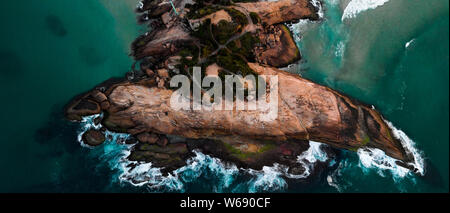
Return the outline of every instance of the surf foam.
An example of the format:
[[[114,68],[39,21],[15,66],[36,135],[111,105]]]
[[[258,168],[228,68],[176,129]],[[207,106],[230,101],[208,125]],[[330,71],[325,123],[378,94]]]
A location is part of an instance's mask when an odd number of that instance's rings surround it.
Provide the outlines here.
[[[408,153],[412,155],[414,158],[414,162],[408,164],[413,166],[417,169],[417,173],[421,174],[419,175],[424,175],[425,173],[425,169],[424,160],[422,156],[422,154],[415,146],[415,142],[408,137],[402,130],[396,128],[391,122],[387,121],[385,121],[392,130],[393,133],[395,138],[399,139],[402,145]]]
[[[407,49],[415,40],[416,39],[413,39],[411,40],[405,44],[405,48]]]
[[[167,175],[161,174],[161,168],[153,167],[151,162],[141,162],[129,161],[127,158],[131,151],[132,145],[123,143],[130,135],[128,134],[105,131],[106,140],[104,144],[98,147],[92,147],[85,144],[82,140],[82,134],[92,128],[99,129],[103,126],[100,124],[95,124],[94,120],[104,115],[99,114],[95,115],[83,117],[81,122],[80,129],[77,139],[82,146],[87,148],[92,149],[90,155],[99,158],[100,162],[106,164],[113,170],[117,170],[118,174],[113,177],[113,182],[117,181],[121,184],[127,183],[137,187],[147,187],[152,190],[185,192],[185,184],[195,182],[202,175],[214,180],[214,185],[212,190],[216,192],[233,191],[264,192],[273,191],[280,191],[287,188],[287,184],[284,178],[298,179],[308,177],[311,173],[315,163],[319,161],[324,163],[328,158],[326,153],[321,150],[321,144],[310,140],[310,147],[298,157],[298,161],[305,169],[304,174],[296,175],[288,173],[289,167],[275,163],[273,166],[264,166],[262,170],[244,169],[239,169],[233,164],[227,164],[218,159],[194,150],[194,156],[186,161],[187,165],[178,169]],[[250,180],[245,183],[243,190],[240,183],[236,189],[230,188],[238,176],[247,174],[252,176]]]
[[[324,15],[324,14],[321,2],[318,0],[311,0],[311,4],[318,9],[318,14],[320,19],[322,19]]]
[[[78,130],[77,140],[83,147],[92,148],[92,147],[86,144],[82,141],[82,136],[87,130],[91,129],[95,129],[97,130],[101,128],[101,124],[96,125],[94,121],[96,119],[102,116],[102,114],[96,114],[94,115],[82,117],[81,123],[81,127],[79,131]]]
[[[376,8],[383,5],[389,1],[390,0],[352,0],[346,7],[344,10],[341,20],[343,21],[346,19],[354,18],[355,17],[360,13],[367,10]]]
[[[360,168],[373,168],[378,169],[377,173],[382,176],[385,176],[384,171],[390,171],[395,178],[403,178],[412,173],[409,169],[399,166],[395,163],[397,160],[391,157],[386,155],[382,150],[373,148],[362,148],[357,151],[360,161]],[[392,130],[395,138],[399,139],[402,145],[406,152],[410,154],[414,157],[414,161],[408,164],[412,166],[416,169],[416,173],[422,175],[425,173],[424,166],[424,161],[422,157],[420,152],[415,148],[415,143],[402,131],[393,126],[391,122],[385,121]]]
[[[249,192],[252,193],[261,192],[276,191],[280,191],[286,189],[287,185],[286,181],[282,178],[283,174],[287,174],[287,167],[283,166],[276,163],[272,167],[264,166],[262,170],[258,171],[250,169],[246,172],[256,177],[249,181]]]

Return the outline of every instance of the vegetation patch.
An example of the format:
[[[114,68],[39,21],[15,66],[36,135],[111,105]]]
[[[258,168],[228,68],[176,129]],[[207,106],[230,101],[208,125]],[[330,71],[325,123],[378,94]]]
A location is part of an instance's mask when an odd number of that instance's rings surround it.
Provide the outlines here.
[[[247,59],[248,60],[246,61],[255,62],[255,57],[253,49],[256,44],[260,43],[260,41],[258,37],[253,35],[252,33],[246,32],[240,39],[235,41],[228,44],[227,47],[229,49],[234,53],[239,54]]]
[[[223,143],[225,147],[229,152],[231,155],[239,159],[244,160],[249,159],[247,158],[257,157],[257,156],[275,148],[276,148],[276,145],[273,143],[261,144],[257,151],[255,152],[246,152],[239,149],[225,142]]]
[[[247,18],[244,14],[237,10],[232,8],[225,8],[225,10],[232,18],[234,22],[243,27],[248,24],[248,22]]]
[[[216,58],[216,60],[217,64],[227,70],[236,74],[240,74],[243,76],[250,75],[256,75],[256,73],[249,67],[247,63],[242,57],[232,53],[226,50],[220,50]]]
[[[370,141],[370,137],[367,135],[366,135],[363,137],[362,146],[366,146]]]
[[[260,22],[261,20],[258,14],[254,12],[250,12],[250,16],[253,24],[256,24]]]
[[[224,20],[222,20],[216,25],[212,25],[212,33],[216,41],[221,44],[225,44],[233,35],[237,34],[239,30],[239,26],[237,24],[228,22]]]
[[[190,19],[198,19],[214,13],[220,10],[222,8],[218,7],[209,5],[204,5],[203,2],[201,3],[197,3],[193,5],[189,4],[186,4],[186,8],[190,9],[189,10],[189,11],[186,15],[187,18]]]

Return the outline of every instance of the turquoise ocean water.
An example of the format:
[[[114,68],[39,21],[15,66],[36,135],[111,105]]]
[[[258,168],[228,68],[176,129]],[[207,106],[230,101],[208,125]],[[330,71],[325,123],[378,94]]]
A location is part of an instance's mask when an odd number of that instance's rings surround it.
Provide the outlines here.
[[[323,22],[302,21],[291,26],[303,57],[301,63],[288,69],[321,84],[326,85],[373,105],[398,129],[402,130],[414,143],[424,160],[425,176],[406,174],[397,168],[383,167],[373,162],[389,160],[382,156],[369,158],[363,153],[343,152],[326,173],[313,183],[303,184],[302,178],[292,179],[281,178],[280,166],[265,167],[263,171],[242,170],[199,153],[188,164],[169,177],[164,177],[149,164],[142,164],[132,171],[124,169],[125,162],[120,159],[127,154],[128,147],[114,143],[116,138],[126,136],[113,134],[113,139],[94,149],[83,147],[77,141],[78,134],[91,123],[91,117],[81,124],[64,121],[62,114],[62,106],[75,95],[87,90],[110,77],[121,76],[130,69],[129,45],[135,37],[144,32],[144,27],[137,25],[133,9],[138,2],[134,0],[92,0],[80,1],[58,0],[30,0],[25,3],[16,1],[1,1],[0,11],[2,30],[0,37],[0,101],[1,134],[0,165],[0,192],[133,192],[174,191],[197,192],[249,192],[268,191],[315,192],[448,192],[449,156],[449,87],[449,4],[447,0],[341,0],[324,0],[322,6]],[[315,143],[304,158],[310,163],[326,158]]]

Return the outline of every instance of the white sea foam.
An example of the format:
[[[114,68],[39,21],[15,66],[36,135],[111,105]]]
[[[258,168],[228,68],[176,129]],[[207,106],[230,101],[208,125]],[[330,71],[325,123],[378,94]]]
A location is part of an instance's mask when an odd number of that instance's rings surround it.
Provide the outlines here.
[[[287,168],[284,166],[275,163],[272,167],[266,166],[260,171],[249,169],[248,173],[256,177],[249,181],[249,187],[248,191],[251,193],[262,192],[275,191],[279,191],[287,188],[287,182],[282,178],[283,174],[287,173]]]
[[[89,148],[93,148],[93,147],[83,142],[82,137],[82,136],[87,130],[92,129],[98,130],[102,127],[101,123],[97,124],[95,124],[95,119],[96,119],[103,116],[103,114],[94,114],[96,115],[87,116],[83,117],[81,121],[81,127],[79,131],[78,130],[77,141],[84,147]],[[123,133],[115,133],[107,130],[106,129],[105,134],[106,141],[110,141],[109,140],[117,142],[124,142],[129,136],[129,134]]]
[[[179,179],[176,173],[165,176],[162,174],[160,168],[152,167],[152,163],[137,162],[135,167],[129,168],[128,165],[130,162],[123,157],[120,162],[121,173],[119,177],[119,181],[129,183],[135,186],[146,186],[152,189],[164,188],[170,191],[183,191],[183,185]],[[128,157],[128,154],[123,155]]]
[[[409,170],[403,167],[399,166],[395,163],[396,159],[393,158],[386,155],[383,151],[379,149],[367,148],[358,149],[357,153],[359,157],[360,161],[360,167],[363,168],[363,171],[369,171],[367,169],[373,168],[377,169],[377,173],[382,176],[385,176],[384,171],[391,171],[394,177],[399,177],[404,178],[409,172]]]
[[[408,153],[412,155],[414,157],[414,161],[408,164],[413,166],[417,169],[417,173],[424,175],[425,173],[425,169],[424,160],[422,156],[422,154],[415,146],[415,142],[408,137],[402,130],[396,128],[391,122],[387,121],[385,121],[392,130],[393,133],[395,138],[399,139],[402,145]]]
[[[305,168],[305,172],[303,174],[299,175],[287,175],[288,177],[293,178],[304,178],[308,177],[311,173],[315,163],[318,161],[323,162],[325,162],[328,158],[327,154],[320,148],[323,144],[317,142],[311,141],[309,143],[310,147],[307,150],[297,157],[297,162],[299,162]]]
[[[335,189],[339,192],[342,192],[342,190],[336,182],[334,181],[332,176],[330,175],[327,176],[327,181],[328,185],[333,186],[331,187],[337,188]]]
[[[309,20],[303,19],[302,18],[299,22],[292,24],[287,24],[288,29],[289,28],[293,35],[295,41],[298,42],[299,42],[302,36],[302,33],[306,31],[310,25],[311,24],[315,22]]]
[[[292,33],[295,41],[298,42],[301,38],[302,33],[306,31],[312,23],[317,23],[317,21],[313,21],[306,19],[301,19],[296,23],[288,23],[286,24]],[[318,14],[320,19],[323,19],[324,15],[322,4],[319,0],[311,0],[311,4],[315,7],[318,8]]]
[[[128,158],[132,145],[122,143],[129,137],[129,134],[111,132],[107,130],[105,131],[106,141],[101,147],[92,147],[83,143],[82,138],[82,134],[89,129],[101,129],[101,124],[95,124],[94,120],[104,115],[100,114],[94,115],[83,117],[79,133],[77,138],[82,146],[92,149],[92,155],[97,156],[101,162],[106,164],[112,169],[117,169],[120,173],[115,177],[121,183],[128,183],[134,186],[140,187],[145,186],[151,189],[163,189],[167,191],[173,191],[184,192],[184,184],[196,181],[201,175],[206,175],[218,182],[214,185],[212,190],[216,192],[222,192],[230,187],[239,174],[246,173],[253,176],[247,184],[245,191],[251,192],[274,191],[284,190],[287,186],[284,177],[295,179],[304,178],[309,176],[317,161],[324,162],[329,158],[321,149],[322,144],[310,140],[310,147],[298,157],[298,161],[305,169],[304,174],[296,175],[288,173],[289,167],[275,163],[273,166],[264,166],[262,170],[244,169],[238,169],[235,165],[223,163],[220,159],[211,157],[196,150],[193,151],[195,156],[187,160],[187,165],[178,169],[167,175],[161,174],[161,168],[153,167],[152,163],[129,161]]]
[[[253,177],[247,182],[248,192],[257,192],[278,191],[283,190],[288,186],[283,177],[296,179],[308,177],[315,162],[319,161],[323,162],[327,160],[327,154],[320,149],[322,144],[310,141],[310,148],[298,157],[298,162],[302,164],[306,170],[303,174],[295,175],[288,173],[289,167],[275,163],[273,166],[264,166],[262,170],[244,169],[238,169],[234,164],[225,164],[219,159],[211,157],[200,152],[194,149],[195,156],[187,160],[187,165],[174,171],[171,175],[164,177],[161,173],[159,168],[153,168],[150,163],[144,163],[131,170],[126,167],[130,162],[125,160],[122,164],[120,179],[127,182],[131,183],[136,186],[148,185],[152,188],[159,187],[165,187],[168,189],[176,191],[184,191],[184,183],[194,182],[201,176],[207,174],[213,174],[214,178],[217,182],[213,189],[216,192],[222,192],[230,187],[240,172],[249,174]],[[128,154],[124,154],[126,157]]]
[[[187,161],[187,165],[174,171],[171,175],[164,177],[161,173],[159,168],[153,168],[150,163],[145,163],[139,164],[133,170],[126,167],[130,162],[125,159],[120,165],[122,173],[119,177],[121,181],[125,181],[137,186],[147,185],[151,188],[165,187],[167,189],[177,191],[184,191],[184,183],[188,183],[196,181],[201,176],[207,174],[213,174],[213,178],[217,181],[213,189],[216,192],[222,192],[230,187],[239,174],[246,173],[254,176],[247,183],[247,191],[252,193],[257,192],[279,191],[287,188],[287,184],[284,177],[296,179],[308,177],[315,162],[319,161],[323,162],[327,160],[327,155],[320,149],[321,143],[310,142],[310,148],[298,157],[298,161],[304,166],[306,170],[303,174],[295,175],[288,173],[289,167],[275,163],[273,166],[264,166],[262,170],[244,169],[238,169],[234,164],[225,164],[219,159],[208,156],[198,151],[194,150],[195,156]],[[124,156],[128,156],[129,152],[128,150],[124,152]]]
[[[193,182],[204,173],[210,173],[220,182],[214,186],[214,192],[222,192],[231,185],[235,178],[239,174],[239,169],[235,165],[231,164],[227,164],[223,163],[220,159],[211,157],[200,152],[201,151],[194,150],[195,156],[187,161],[187,165],[184,167],[178,169],[174,172],[185,182]]]
[[[390,0],[352,0],[346,7],[344,10],[341,20],[343,21],[343,20],[356,17],[358,14],[362,12],[370,9],[374,9],[387,3]]]
[[[309,149],[304,152],[298,157],[298,161],[300,162],[304,162],[304,160],[306,160],[310,163],[314,163],[317,161],[325,162],[328,158],[326,153],[320,148],[323,144],[318,142],[310,141],[309,144],[310,145]]]
[[[144,3],[141,1],[139,1],[136,6],[136,8],[141,9],[142,10],[144,6]]]
[[[297,157],[297,162],[303,166],[305,170],[302,174],[291,174],[288,172],[289,168],[288,166],[282,165],[276,163],[272,166],[264,166],[262,170],[258,171],[250,169],[247,170],[247,172],[255,177],[250,181],[249,188],[249,192],[262,192],[283,190],[283,189],[287,188],[287,183],[283,177],[294,179],[300,179],[308,177],[311,173],[314,166],[317,161],[324,162],[329,159],[327,155],[320,147],[324,145],[313,141],[309,141],[310,146],[307,150]]]
[[[199,177],[205,173],[212,173],[219,182],[214,188],[214,192],[221,192],[232,183],[239,170],[233,165],[226,165],[216,158],[213,158],[198,151],[194,150],[195,156],[187,160],[187,165],[176,170],[166,176],[162,174],[160,168],[152,167],[152,163],[147,163],[137,162],[137,166],[131,169],[127,166],[131,162],[124,159],[120,164],[122,173],[119,177],[122,182],[128,182],[135,186],[146,186],[153,189],[163,188],[170,191],[184,192],[184,183],[188,183],[196,181]],[[129,150],[128,153],[124,155],[129,156]]]
[[[405,48],[407,49],[415,40],[416,39],[413,39],[411,40],[405,44]]]
[[[318,0],[311,0],[311,4],[315,7],[318,8],[318,12],[319,18],[323,18],[324,14],[321,2]]]
[[[92,148],[92,147],[86,144],[82,141],[82,136],[87,130],[92,129],[99,129],[101,128],[101,124],[95,124],[94,120],[99,117],[104,116],[101,114],[96,114],[94,115],[82,117],[81,123],[81,127],[79,131],[78,130],[77,140],[83,147]]]
[[[99,117],[104,116],[101,114],[95,114],[97,115],[86,116],[82,118],[80,130],[77,137],[78,142],[84,147],[93,149],[93,152],[97,152],[99,158],[101,162],[105,163],[112,169],[118,169],[120,173],[118,179],[121,183],[126,182],[136,186],[143,186],[145,185],[151,188],[165,187],[166,189],[174,191],[182,191],[183,187],[181,183],[176,176],[169,175],[164,177],[159,168],[152,167],[152,163],[138,162],[132,162],[126,159],[129,156],[132,145],[127,145],[123,143],[129,136],[129,134],[121,133],[116,133],[106,130],[105,133],[106,140],[104,144],[96,150],[82,141],[82,137],[83,133],[90,129],[99,129],[103,126],[100,124],[95,124],[94,120]],[[129,163],[135,163],[135,167],[129,167]]]
[[[345,41],[341,41],[337,44],[339,45],[336,45],[335,50],[335,56],[337,57],[341,57],[343,56],[345,52],[345,48],[346,46],[344,42]]]
[[[266,166],[260,171],[249,169],[238,169],[235,165],[223,163],[221,160],[209,156],[195,150],[194,151],[195,156],[187,160],[187,165],[167,175],[163,175],[160,168],[153,167],[151,163],[128,161],[127,157],[130,153],[132,145],[127,145],[117,141],[124,141],[130,136],[126,134],[106,131],[105,133],[107,140],[103,146],[99,149],[93,149],[93,151],[97,151],[101,162],[106,163],[112,169],[118,169],[119,173],[117,177],[120,183],[128,183],[135,186],[145,186],[151,189],[162,189],[170,191],[184,192],[184,183],[195,182],[201,175],[208,174],[212,174],[211,178],[217,181],[212,189],[216,192],[222,192],[227,189],[229,190],[234,181],[239,174],[247,173],[253,176],[247,183],[244,191],[253,192],[279,191],[287,188],[287,184],[284,177],[295,179],[305,178],[310,175],[316,162],[325,162],[328,158],[327,154],[320,147],[324,145],[310,140],[310,148],[298,156],[297,160],[305,169],[304,173],[295,175],[288,173],[289,167],[283,165],[275,164],[272,166]],[[396,164],[395,159],[388,156],[382,151],[378,149],[364,148],[357,151],[360,161],[358,165],[364,171],[370,169],[376,169],[378,174],[385,176],[385,171],[389,171],[394,175],[394,180],[407,176],[411,171]],[[386,121],[393,132],[394,137],[398,138],[406,150],[414,156],[414,162],[409,164],[414,166],[419,174],[424,174],[424,163],[419,151],[414,146],[414,142],[406,136],[404,132],[395,128],[390,122]],[[81,135],[86,131],[91,128],[97,129],[101,128],[101,124],[96,125],[93,120],[103,115],[99,114],[82,118],[81,129],[78,136],[78,141],[85,147],[93,148],[86,145],[82,142]],[[342,191],[343,184],[337,182],[336,174],[332,174],[327,177],[327,181],[330,186],[335,187],[338,191]],[[342,161],[336,171],[341,172]],[[134,163],[134,167],[129,165]]]
[[[385,171],[391,171],[395,181],[397,177],[398,178],[403,178],[412,173],[411,170],[405,168],[400,166],[395,163],[397,160],[391,157],[386,155],[382,150],[373,148],[362,148],[357,151],[360,161],[360,167],[363,168],[363,171],[368,171],[364,169],[369,169],[373,168],[377,169],[378,175],[385,176]],[[408,164],[412,166],[416,169],[416,173],[417,173],[423,176],[425,172],[424,167],[424,161],[419,151],[414,147],[415,143],[402,131],[396,128],[389,121],[385,121],[391,129],[395,137],[400,140],[401,143],[406,152],[411,154],[414,158],[414,161]]]

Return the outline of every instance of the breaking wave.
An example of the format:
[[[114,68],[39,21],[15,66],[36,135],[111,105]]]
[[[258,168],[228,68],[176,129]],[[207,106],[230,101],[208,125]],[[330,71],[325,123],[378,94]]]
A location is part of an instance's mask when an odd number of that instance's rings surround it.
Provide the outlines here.
[[[405,49],[408,49],[410,45],[414,43],[415,39],[412,39],[405,44]]]
[[[306,169],[304,173],[296,178],[304,178],[310,175],[312,171],[314,165],[317,161],[324,162],[328,160],[328,157],[326,153],[320,148],[323,144],[317,142],[311,141],[310,141],[309,145],[310,145],[309,149],[304,152],[299,156],[297,161]]]
[[[416,175],[410,170],[396,164],[397,160],[385,154],[382,150],[373,148],[362,148],[357,151],[355,158],[353,158],[353,152],[344,152],[345,159],[339,161],[336,169],[327,175],[326,180],[329,186],[334,188],[339,192],[344,192],[348,190],[353,191],[352,187],[357,187],[350,181],[348,177],[354,175],[359,175],[358,170],[367,175],[373,172],[384,178],[392,178],[395,183],[397,188],[401,191],[403,191],[403,183],[415,183]],[[385,121],[392,130],[393,136],[400,140],[406,151],[414,157],[414,161],[408,164],[415,168],[415,173],[418,175],[425,175],[424,160],[421,152],[417,150],[413,141],[402,131],[393,126],[391,122]]]
[[[200,152],[201,151],[194,150],[195,156],[192,158],[187,160],[187,165],[174,171],[175,173],[180,176],[181,180],[186,183],[192,182],[196,181],[199,177],[203,175],[208,176],[212,176],[216,181],[213,191],[216,192],[222,192],[226,189],[229,188],[239,173],[239,169],[235,165],[223,163],[220,159],[211,157]]]
[[[254,177],[248,183],[248,192],[254,193],[258,192],[271,191],[279,191],[287,189],[287,182],[283,179],[283,175],[287,173],[288,168],[286,166],[275,164],[270,167],[265,165],[262,170],[259,171],[250,169],[246,171]]]
[[[343,20],[356,17],[358,14],[362,12],[370,9],[374,9],[387,3],[390,0],[352,0],[346,7],[344,10],[341,20],[343,21]]]
[[[153,167],[152,163],[129,161],[127,158],[133,145],[129,145],[124,143],[130,135],[121,133],[105,132],[106,140],[104,144],[98,147],[92,147],[83,143],[82,138],[82,134],[90,128],[100,129],[102,124],[95,124],[95,119],[103,115],[98,113],[97,115],[87,116],[82,119],[80,130],[78,136],[78,140],[82,146],[91,149],[90,154],[100,159],[100,163],[106,165],[112,170],[118,171],[116,175],[112,177],[112,182],[117,182],[120,184],[130,184],[137,187],[147,187],[151,192],[158,191],[186,192],[186,185],[198,182],[201,177],[214,181],[213,185],[210,190],[217,192],[259,192],[282,191],[288,188],[285,178],[295,179],[306,178],[311,174],[316,162],[325,162],[328,158],[327,154],[320,148],[322,144],[316,142],[310,141],[310,148],[297,157],[297,162],[301,164],[306,170],[302,174],[296,175],[288,173],[289,167],[275,163],[273,166],[264,166],[262,170],[244,169],[239,169],[233,164],[227,164],[218,159],[194,150],[194,156],[186,161],[187,165],[176,170],[169,174],[165,175],[162,173],[160,168]],[[248,177],[247,180],[243,177]],[[242,181],[235,181],[238,179]]]
[[[403,178],[409,173],[409,169],[399,166],[395,163],[396,159],[393,158],[386,155],[382,150],[378,149],[366,148],[358,149],[357,153],[359,157],[360,161],[360,166],[363,170],[372,168],[377,169],[377,173],[381,176],[385,177],[384,173],[386,170],[391,171],[394,177],[399,177]]]
[[[414,158],[414,162],[409,163],[409,165],[412,165],[418,171],[415,171],[421,175],[425,175],[425,166],[424,159],[423,159],[421,151],[418,150],[415,146],[415,142],[408,137],[402,130],[396,128],[391,122],[387,121],[385,121],[392,130],[393,133],[395,138],[399,139],[402,145],[408,153],[412,155]]]
[[[117,174],[113,176],[111,181],[121,184],[129,184],[146,189],[151,192],[162,191],[185,192],[187,189],[186,185],[198,183],[203,178],[214,181],[208,189],[215,192],[265,192],[284,191],[289,187],[285,179],[303,179],[309,177],[312,173],[316,163],[330,161],[328,166],[332,166],[337,163],[334,159],[330,160],[326,153],[321,148],[324,144],[310,141],[309,148],[297,157],[297,162],[303,166],[305,170],[302,174],[289,174],[289,167],[275,163],[271,166],[264,166],[262,170],[240,169],[233,164],[227,164],[218,159],[194,150],[194,156],[187,160],[187,165],[176,170],[164,176],[160,168],[153,167],[151,163],[129,161],[127,158],[133,145],[123,143],[130,135],[121,133],[105,132],[107,140],[101,147],[91,147],[83,143],[81,135],[90,128],[100,129],[102,124],[95,124],[94,120],[102,114],[88,116],[83,118],[78,136],[78,140],[82,146],[91,149],[90,154],[100,159],[100,163],[108,166],[112,170],[116,170]],[[397,165],[394,158],[387,156],[381,149],[365,148],[357,151],[359,162],[353,165],[360,168],[365,172],[375,170],[380,176],[385,177],[387,172],[391,173],[395,182],[413,173],[408,169]],[[424,175],[424,161],[420,152],[416,149],[413,141],[402,131],[394,127],[390,122],[386,121],[393,132],[394,137],[398,138],[406,150],[414,157],[414,162],[409,164],[416,168],[416,173]],[[337,169],[327,176],[326,180],[329,186],[336,188],[340,193],[352,185],[347,183],[339,178],[350,167],[354,168],[348,160],[340,161]]]
[[[318,0],[311,0],[311,4],[315,7],[318,8],[318,12],[319,18],[323,18],[324,14],[322,5],[320,1]]]
[[[302,19],[298,22],[293,24],[291,23],[286,24],[292,33],[295,41],[298,42],[300,41],[303,33],[304,32],[307,30],[310,25],[311,24],[315,22],[313,21],[308,20],[304,19]]]
[[[100,129],[101,127],[101,125],[100,124],[96,125],[94,120],[102,116],[102,114],[94,114],[96,115],[87,116],[83,117],[81,121],[81,127],[79,131],[78,130],[77,141],[84,147],[91,147],[82,141],[82,137],[83,133],[92,128],[95,129]]]
[[[374,168],[378,170],[377,173],[384,177],[386,171],[391,171],[395,181],[397,177],[398,178],[403,178],[412,173],[412,171],[406,168],[400,166],[396,164],[397,160],[393,158],[388,156],[381,150],[373,148],[362,148],[357,151],[360,161],[360,167],[364,169],[370,169]],[[391,122],[385,121],[392,130],[395,138],[399,139],[406,152],[410,154],[414,157],[414,161],[409,163],[408,164],[414,167],[416,173],[423,176],[425,173],[424,164],[424,160],[419,151],[415,147],[415,143],[402,131],[393,126]]]

